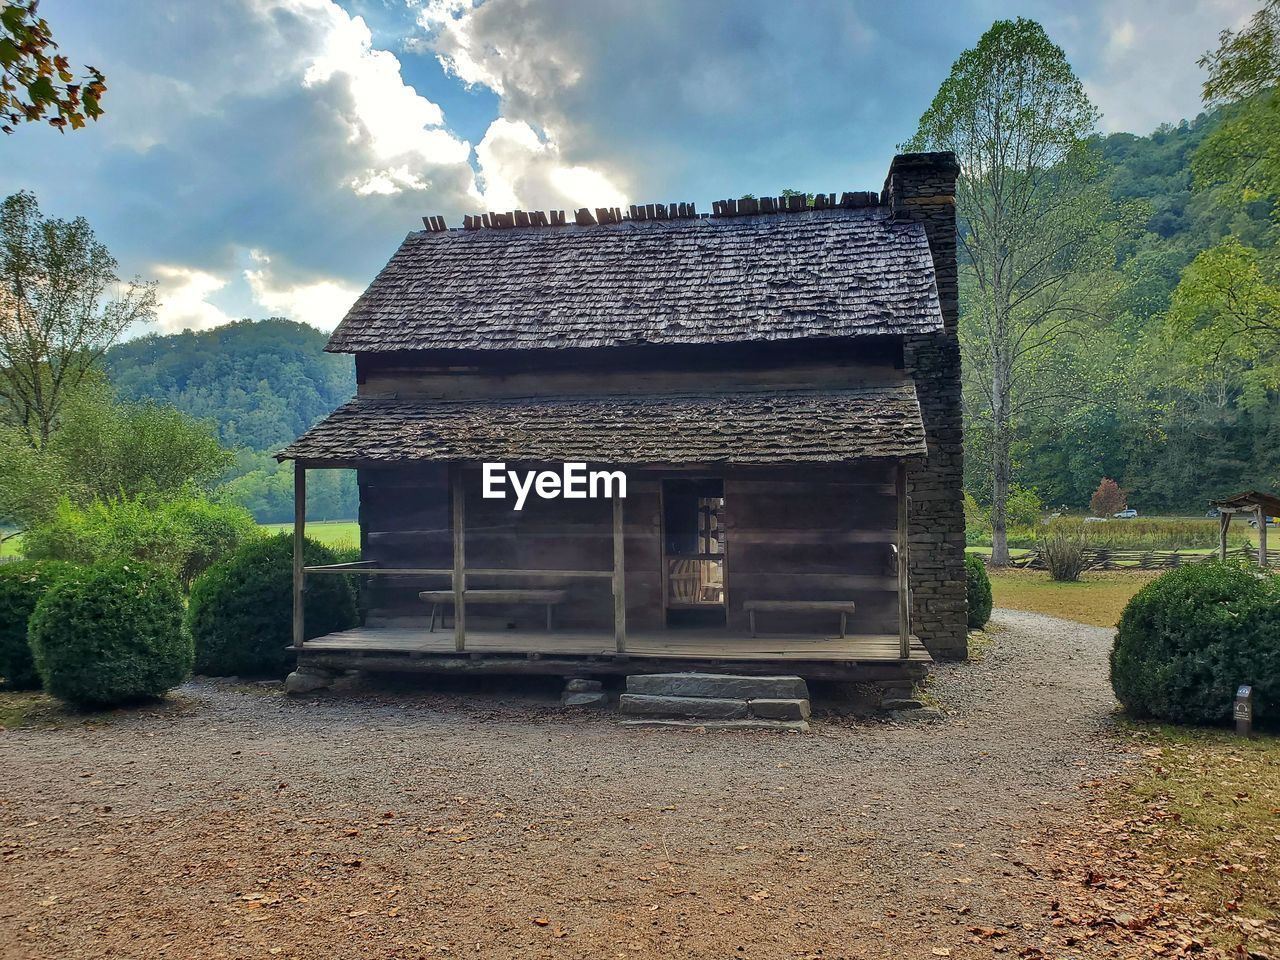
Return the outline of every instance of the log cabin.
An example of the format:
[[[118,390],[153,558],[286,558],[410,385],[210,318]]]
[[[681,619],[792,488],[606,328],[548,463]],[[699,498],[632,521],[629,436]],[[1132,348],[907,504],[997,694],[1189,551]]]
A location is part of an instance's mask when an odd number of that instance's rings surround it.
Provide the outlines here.
[[[454,230],[433,216],[407,238],[330,337],[326,350],[355,354],[358,394],[277,455],[295,463],[294,644],[301,668],[542,673],[569,676],[698,670],[882,682],[919,678],[932,660],[965,658],[966,640],[954,156],[945,152],[895,156],[882,191],[717,201],[708,216],[689,203],[469,216]],[[336,468],[358,471],[362,559],[356,564],[303,566],[306,471]],[[314,637],[304,622],[304,590],[309,579],[356,570],[366,582],[366,622],[356,629]],[[511,483],[527,484],[530,470],[547,474],[517,509]]]

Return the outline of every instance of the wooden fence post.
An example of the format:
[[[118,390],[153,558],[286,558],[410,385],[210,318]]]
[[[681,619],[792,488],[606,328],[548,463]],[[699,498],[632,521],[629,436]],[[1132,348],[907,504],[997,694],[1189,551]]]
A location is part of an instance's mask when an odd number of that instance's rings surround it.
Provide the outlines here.
[[[615,489],[613,500],[613,518],[612,522],[613,542],[613,572],[612,581],[614,608],[614,627],[616,652],[620,654],[625,652],[626,642],[625,565],[624,561],[625,545],[623,507],[623,500]]]
[[[454,616],[455,650],[460,653],[465,650],[465,508],[462,463],[450,464],[452,519],[453,565],[452,583],[454,596]]]

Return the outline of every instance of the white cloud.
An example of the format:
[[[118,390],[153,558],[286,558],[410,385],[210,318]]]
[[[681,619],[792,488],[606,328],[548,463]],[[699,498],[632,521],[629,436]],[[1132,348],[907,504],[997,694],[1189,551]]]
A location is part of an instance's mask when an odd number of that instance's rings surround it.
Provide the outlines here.
[[[1126,0],[1101,7],[1100,22],[1084,23],[1073,47],[1086,50],[1096,45],[1100,27],[1106,42],[1095,63],[1080,71],[1088,94],[1103,113],[1101,127],[1107,133],[1120,131],[1147,134],[1161,124],[1193,116],[1200,110],[1200,88],[1205,76],[1195,65],[1201,55],[1216,46],[1219,30],[1238,21],[1257,6],[1252,0],[1199,0],[1171,5],[1159,0]]]
[[[271,315],[279,315],[323,329],[331,329],[336,326],[360,294],[363,289],[334,279],[313,280],[309,282],[289,283],[275,276],[270,268],[271,258],[260,250],[251,250],[249,256],[258,267],[245,270],[243,274],[255,301]]]
[[[489,209],[503,211],[519,208],[528,209],[623,205],[626,201],[623,193],[604,173],[587,166],[565,164],[555,141],[549,137],[541,137],[528,123],[500,118],[492,122],[476,150],[483,186],[483,200]]]
[[[158,279],[158,296],[157,321],[162,333],[180,332],[185,329],[204,329],[230,322],[233,318],[208,301],[208,297],[226,287],[228,281],[202,270],[174,265],[155,265],[150,272]]]
[[[362,17],[352,17],[331,0],[276,0],[279,7],[311,21],[317,33],[318,48],[309,53],[301,84],[308,89],[338,83],[345,85],[346,101],[340,109],[349,128],[348,143],[364,145],[370,155],[370,165],[347,182],[357,193],[389,193],[424,189],[429,181],[420,173],[423,168],[467,164],[471,151],[470,144],[447,131],[442,109],[403,81],[399,59],[389,51],[374,49],[371,31]]]

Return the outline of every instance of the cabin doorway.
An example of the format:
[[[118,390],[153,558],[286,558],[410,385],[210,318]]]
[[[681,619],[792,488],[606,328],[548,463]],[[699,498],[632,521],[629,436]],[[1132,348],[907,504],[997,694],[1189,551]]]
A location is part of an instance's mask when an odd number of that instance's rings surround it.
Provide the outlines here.
[[[668,627],[722,627],[726,625],[725,516],[724,482],[720,479],[667,479],[662,482],[663,524],[663,587],[665,622]]]

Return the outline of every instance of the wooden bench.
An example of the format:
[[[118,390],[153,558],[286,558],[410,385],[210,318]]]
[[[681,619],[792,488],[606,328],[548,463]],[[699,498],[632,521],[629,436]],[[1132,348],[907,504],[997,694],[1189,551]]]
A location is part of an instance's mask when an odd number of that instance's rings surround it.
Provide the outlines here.
[[[851,601],[813,601],[791,600],[752,600],[744,603],[743,608],[749,613],[750,633],[752,637],[756,637],[756,611],[775,612],[825,612],[840,613],[840,637],[845,638],[847,630],[847,616],[855,612],[855,604]]]
[[[529,604],[546,604],[546,627],[548,631],[553,630],[553,608],[567,599],[568,591],[563,589],[536,589],[468,589],[464,591],[464,602],[468,605]],[[453,590],[434,590],[419,592],[420,600],[433,604],[429,632],[434,632],[438,611],[441,604],[454,604],[455,596]]]

